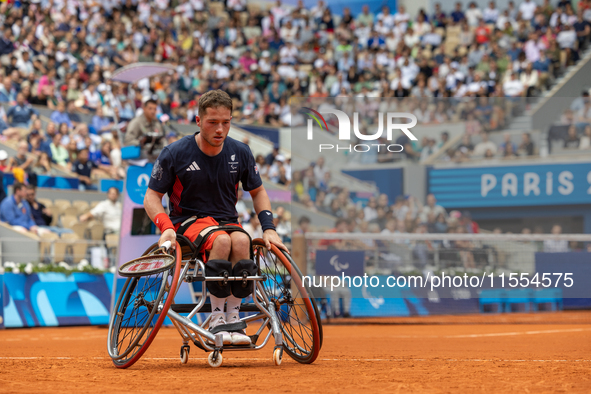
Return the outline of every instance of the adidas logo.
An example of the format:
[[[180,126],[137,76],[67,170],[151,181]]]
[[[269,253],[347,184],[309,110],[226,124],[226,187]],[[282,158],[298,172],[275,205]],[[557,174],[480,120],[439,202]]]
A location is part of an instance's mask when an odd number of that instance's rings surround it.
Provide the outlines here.
[[[200,169],[196,162],[194,160],[193,163],[185,170],[188,171],[196,171],[200,170]]]

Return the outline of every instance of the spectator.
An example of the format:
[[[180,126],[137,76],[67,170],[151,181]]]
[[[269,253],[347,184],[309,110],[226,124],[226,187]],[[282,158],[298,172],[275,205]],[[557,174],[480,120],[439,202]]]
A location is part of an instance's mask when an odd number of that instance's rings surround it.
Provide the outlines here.
[[[56,110],[52,113],[50,117],[52,122],[56,124],[60,124],[65,123],[69,129],[72,129],[73,127],[72,121],[71,121],[67,112],[66,111],[66,104],[62,101],[57,104],[57,106]]]
[[[73,233],[72,229],[67,229],[55,226],[51,226],[53,215],[51,211],[43,204],[36,200],[36,187],[32,185],[26,185],[26,196],[25,198],[30,207],[33,219],[38,228],[50,231],[60,235],[64,233]]]
[[[437,201],[433,193],[427,195],[426,205],[424,205],[422,210],[420,214],[420,218],[421,222],[428,222],[428,216],[432,214],[434,217],[438,217],[441,213],[445,217],[447,217],[447,213],[445,209],[440,205],[436,205]]]
[[[33,218],[30,205],[26,200],[26,189],[25,185],[19,182],[15,182],[13,186],[13,195],[5,198],[0,205],[0,220],[11,225],[14,230],[23,233],[27,233],[41,235],[48,232],[48,231],[37,226]]]
[[[552,239],[550,240],[545,240],[543,243],[543,251],[546,252],[556,253],[569,252],[568,244],[568,240]],[[562,227],[557,224],[552,227],[551,234],[558,236],[562,233]]]
[[[17,92],[14,86],[13,86],[11,77],[5,76],[3,80],[3,84],[0,87],[0,102],[12,102],[16,100]],[[1,45],[1,40],[0,43]]]
[[[89,148],[84,148],[79,150],[77,154],[77,160],[73,162],[71,170],[78,176],[79,182],[79,190],[83,191],[88,190],[98,190],[95,184],[93,184],[92,175],[93,170],[96,170],[98,167],[95,163],[89,160]]]
[[[52,161],[57,164],[63,167],[67,167],[69,159],[69,154],[67,150],[61,143],[62,135],[56,132],[53,137],[50,146]]]
[[[524,95],[525,89],[523,83],[516,77],[518,77],[517,73],[511,73],[510,80],[509,80],[503,84],[503,93],[508,97],[519,97]]]
[[[104,133],[113,129],[115,125],[112,121],[103,115],[103,110],[101,106],[96,107],[96,112],[92,119],[92,123],[91,124],[96,134],[101,135]]]
[[[9,159],[8,164],[8,170],[12,172],[17,180],[22,183],[26,182],[25,175],[31,175],[31,168],[35,160],[33,155],[28,155],[28,145],[26,141],[22,141],[18,143],[17,150],[17,154]]]
[[[119,190],[115,187],[110,187],[107,193],[107,199],[101,202],[87,213],[80,216],[79,219],[81,222],[85,222],[91,219],[99,220],[104,226],[105,230],[105,234],[118,234],[121,226],[121,217],[122,207],[120,202],[118,201],[119,197]]]
[[[11,127],[23,128],[28,129],[30,126],[31,121],[37,119],[39,112],[29,104],[25,102],[24,94],[18,93],[16,97],[16,104],[9,109],[7,113],[7,117],[11,119],[10,123]]]
[[[141,158],[153,160],[157,157],[164,146],[165,134],[162,124],[156,118],[157,102],[151,99],[147,99],[143,105],[143,113],[132,120],[127,127],[124,143],[127,146],[141,146]]]
[[[493,156],[497,151],[497,146],[491,141],[489,141],[488,135],[486,132],[482,132],[481,135],[482,140],[475,146],[473,153],[474,156],[479,157],[485,156],[485,155],[489,150]]]
[[[568,133],[566,138],[564,142],[564,148],[569,149],[574,149],[579,148],[580,140],[579,135],[578,137],[577,129],[575,125],[570,125],[568,129]]]
[[[518,148],[518,152],[523,155],[529,156],[533,156],[534,154],[534,145],[532,141],[531,142],[531,137],[530,133],[527,133],[527,132],[522,134],[522,141]]]

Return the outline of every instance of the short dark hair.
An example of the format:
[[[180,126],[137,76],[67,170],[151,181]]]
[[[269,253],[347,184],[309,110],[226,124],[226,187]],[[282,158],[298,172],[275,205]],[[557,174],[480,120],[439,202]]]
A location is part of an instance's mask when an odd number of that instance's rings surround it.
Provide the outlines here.
[[[21,189],[26,186],[24,184],[19,182],[15,182],[13,185],[13,193],[20,190]]]
[[[152,104],[157,105],[157,104],[156,100],[152,99],[149,99],[145,101],[143,105],[145,108],[148,104]]]
[[[306,216],[302,216],[299,220],[298,224],[301,226],[301,225],[305,223],[309,223],[311,222],[310,218]]]
[[[112,188],[113,189],[117,192],[118,196],[120,193],[119,189],[117,187],[113,186],[109,188],[108,191],[109,192],[110,192]]]
[[[27,185],[26,184],[26,188],[29,190],[37,191],[36,190],[36,186],[35,186],[31,184]]]
[[[225,92],[219,89],[215,90],[212,90],[202,95],[199,99],[199,103],[198,107],[199,115],[202,116],[206,113],[207,108],[212,108],[223,107],[228,108],[232,113],[233,109],[233,105],[232,100],[229,95]]]

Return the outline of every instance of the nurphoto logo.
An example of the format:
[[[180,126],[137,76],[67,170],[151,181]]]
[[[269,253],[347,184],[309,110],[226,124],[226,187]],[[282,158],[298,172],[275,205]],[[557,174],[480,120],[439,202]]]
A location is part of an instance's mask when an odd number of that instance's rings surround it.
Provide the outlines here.
[[[328,130],[328,125],[323,115],[331,114],[336,116],[338,121],[338,140],[351,141],[351,125],[352,125],[354,136],[363,141],[375,141],[382,137],[384,132],[384,119],[386,119],[386,139],[390,141],[394,140],[393,131],[400,130],[411,140],[417,141],[416,137],[409,129],[417,125],[417,119],[415,115],[410,113],[405,113],[389,112],[385,114],[380,112],[378,115],[378,127],[375,133],[362,133],[359,129],[359,112],[353,112],[353,123],[348,115],[343,111],[332,108],[324,109],[320,112],[308,107],[303,107],[302,112],[310,117],[307,121],[307,140],[313,140],[314,130],[313,132],[315,122],[322,130]],[[341,146],[332,144],[319,144],[319,152],[330,150],[343,151],[368,152],[372,146],[376,146],[379,153],[381,147],[386,148],[390,152],[398,153],[403,151],[403,146],[399,144],[358,144],[345,146]],[[411,119],[411,123],[394,123],[401,118]]]

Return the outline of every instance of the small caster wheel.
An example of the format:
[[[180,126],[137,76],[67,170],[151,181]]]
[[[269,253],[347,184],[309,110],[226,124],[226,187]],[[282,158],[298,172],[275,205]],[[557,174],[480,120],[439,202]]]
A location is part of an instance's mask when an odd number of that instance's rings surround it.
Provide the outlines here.
[[[183,346],[182,345],[180,352],[180,358],[181,364],[187,364],[187,363],[189,359],[190,347],[187,345]]]
[[[275,348],[273,352],[273,360],[275,365],[278,366],[280,365],[282,361],[283,349],[281,348]]]
[[[217,351],[214,351],[209,354],[208,358],[208,362],[211,367],[220,367],[223,361],[223,357],[221,353]]]

